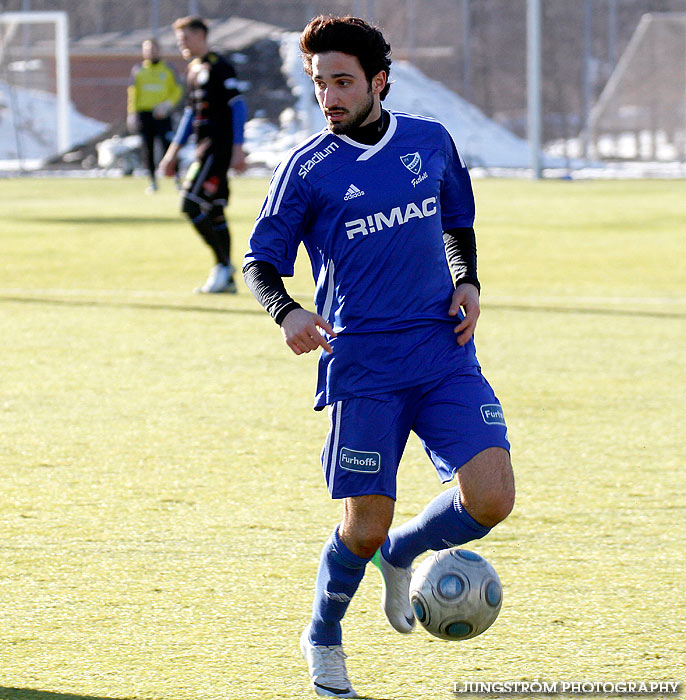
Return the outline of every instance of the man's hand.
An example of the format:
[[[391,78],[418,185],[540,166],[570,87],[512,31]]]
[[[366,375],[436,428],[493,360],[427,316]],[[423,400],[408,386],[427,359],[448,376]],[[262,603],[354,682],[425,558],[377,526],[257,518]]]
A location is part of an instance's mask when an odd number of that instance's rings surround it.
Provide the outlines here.
[[[164,100],[155,107],[152,112],[154,118],[159,120],[168,117],[172,109],[172,103],[168,100]]]
[[[480,314],[479,292],[475,286],[469,283],[465,283],[459,285],[455,290],[452,297],[452,302],[449,311],[449,316],[457,316],[461,306],[464,310],[464,318],[459,325],[456,326],[454,330],[457,336],[457,341],[458,345],[463,346],[473,337],[477,321]]]
[[[172,144],[161,160],[158,166],[158,170],[163,176],[171,177],[176,174],[176,170],[178,147],[174,151],[175,144]]]
[[[246,171],[247,167],[246,155],[241,144],[233,144],[230,166],[236,173],[242,173]]]
[[[280,325],[286,343],[296,355],[305,354],[320,347],[329,353],[333,352],[331,346],[320,332],[319,327],[331,336],[335,336],[332,326],[323,317],[299,307],[288,313]]]

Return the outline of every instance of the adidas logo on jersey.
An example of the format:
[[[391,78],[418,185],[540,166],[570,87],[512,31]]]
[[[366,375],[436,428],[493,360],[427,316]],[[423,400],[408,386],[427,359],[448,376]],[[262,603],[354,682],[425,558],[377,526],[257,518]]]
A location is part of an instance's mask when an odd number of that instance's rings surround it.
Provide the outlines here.
[[[344,197],[344,201],[347,201],[357,197],[364,196],[365,192],[357,187],[355,185],[351,184],[348,189]]]

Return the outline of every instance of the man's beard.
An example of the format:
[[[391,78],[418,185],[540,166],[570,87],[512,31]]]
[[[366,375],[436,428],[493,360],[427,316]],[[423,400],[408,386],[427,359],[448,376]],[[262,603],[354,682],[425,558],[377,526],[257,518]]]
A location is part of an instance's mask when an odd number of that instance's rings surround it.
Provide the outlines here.
[[[368,92],[368,101],[363,105],[359,109],[352,117],[351,121],[347,123],[339,123],[330,125],[330,129],[334,134],[343,135],[347,134],[361,126],[363,122],[367,119],[374,107],[374,100],[371,87]]]

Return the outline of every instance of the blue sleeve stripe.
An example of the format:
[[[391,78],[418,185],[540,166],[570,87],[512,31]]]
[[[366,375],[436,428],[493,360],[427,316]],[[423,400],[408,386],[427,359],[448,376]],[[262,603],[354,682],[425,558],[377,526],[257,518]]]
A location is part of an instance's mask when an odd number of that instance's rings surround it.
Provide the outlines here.
[[[187,106],[184,111],[177,127],[177,129],[173,139],[173,142],[183,146],[187,142],[192,130],[192,125],[193,111],[191,107]]]
[[[242,95],[238,95],[229,102],[232,110],[233,138],[233,142],[237,144],[244,144],[244,127],[247,120],[247,105]]]
[[[331,133],[327,130],[317,135],[307,142],[301,147],[295,149],[290,157],[284,160],[277,168],[268,193],[266,204],[262,218],[275,215],[279,212],[280,206],[296,163],[301,155],[314,148]]]

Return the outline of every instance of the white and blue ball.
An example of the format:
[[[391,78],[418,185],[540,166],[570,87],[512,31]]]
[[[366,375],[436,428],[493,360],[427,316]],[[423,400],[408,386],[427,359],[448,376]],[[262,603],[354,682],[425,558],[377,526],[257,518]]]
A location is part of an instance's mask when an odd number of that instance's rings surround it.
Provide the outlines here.
[[[424,628],[434,636],[447,640],[464,640],[477,636],[490,627],[497,617],[501,608],[503,596],[501,582],[494,568],[486,559],[471,551],[457,548],[449,548],[435,553],[425,559],[414,572],[410,585],[410,599],[415,616]]]

